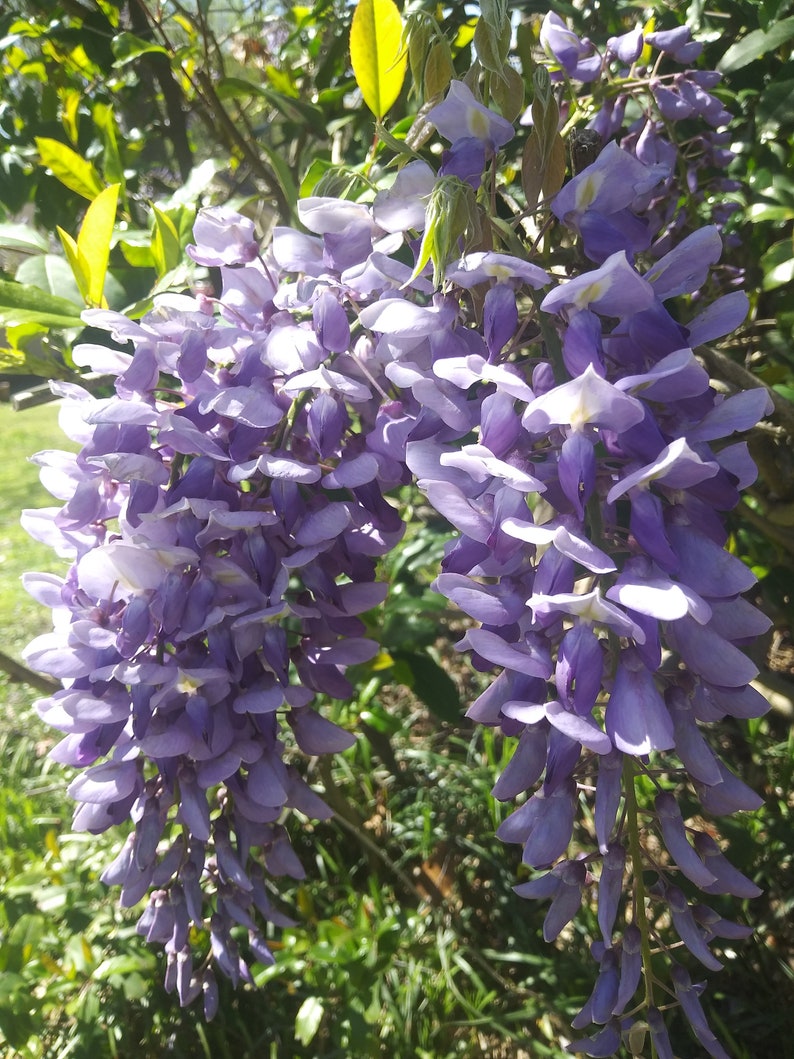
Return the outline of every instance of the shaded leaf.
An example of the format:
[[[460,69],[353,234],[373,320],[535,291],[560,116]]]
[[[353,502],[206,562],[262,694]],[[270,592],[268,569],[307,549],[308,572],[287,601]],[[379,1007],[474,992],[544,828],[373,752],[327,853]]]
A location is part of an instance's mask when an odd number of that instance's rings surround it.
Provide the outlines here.
[[[411,677],[410,681],[406,681],[416,695],[433,714],[441,720],[454,724],[461,720],[462,710],[459,692],[453,680],[443,668],[425,653],[391,650],[390,652],[399,666],[408,668]]]
[[[69,266],[64,257],[58,254],[43,254],[27,259],[18,269],[15,277],[18,283],[38,288],[42,291],[72,302],[76,305],[80,305],[80,293]]]
[[[794,16],[782,20],[770,26],[768,30],[759,29],[750,33],[745,37],[731,46],[717,64],[717,70],[724,73],[733,72],[751,63],[762,56],[786,43],[794,37]]]
[[[435,41],[429,51],[424,70],[424,95],[426,99],[431,99],[445,91],[454,75],[454,71],[449,44],[443,37]]]

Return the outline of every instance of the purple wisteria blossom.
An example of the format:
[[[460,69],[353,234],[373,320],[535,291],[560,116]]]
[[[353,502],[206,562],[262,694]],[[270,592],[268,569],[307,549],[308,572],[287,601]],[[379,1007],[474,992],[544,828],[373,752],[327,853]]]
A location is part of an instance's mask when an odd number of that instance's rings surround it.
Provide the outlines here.
[[[751,685],[757,670],[742,650],[768,623],[745,596],[754,575],[727,550],[723,518],[755,474],[742,434],[771,409],[765,389],[726,397],[711,386],[696,349],[739,324],[747,303],[738,291],[701,306],[684,325],[668,302],[701,293],[724,246],[717,226],[705,225],[677,241],[663,200],[675,167],[646,129],[632,147],[611,143],[551,201],[551,215],[594,268],[558,276],[504,248],[469,250],[462,230],[434,244],[439,285],[411,265],[437,180],[457,177],[478,188],[486,164],[513,138],[513,125],[481,104],[463,81],[453,81],[446,99],[425,116],[451,145],[438,171],[415,159],[366,202],[315,195],[298,206],[302,230],[278,226],[268,247],[259,248],[251,222],[225,208],[200,212],[189,254],[198,264],[221,269],[221,298],[163,295],[139,322],[108,310],[89,310],[85,320],[128,348],[77,347],[75,362],[115,377],[115,395],[99,399],[77,385],[54,384],[65,402],[62,422],[80,452],[38,454],[43,482],[62,505],[25,515],[28,530],[71,562],[64,576],[29,574],[26,587],[53,612],[54,629],[29,645],[26,661],[64,684],[36,708],[64,736],[51,756],[79,770],[69,790],[78,803],[74,826],[96,834],[131,817],[135,830],[103,877],[131,908],[149,896],[137,929],[167,952],[166,984],[184,1005],[201,996],[208,1018],[217,1010],[217,970],[236,984],[252,982],[251,964],[272,962],[263,927],[291,922],[274,905],[271,879],[305,872],[290,844],[284,810],[324,819],[331,811],[300,775],[299,757],[344,751],[356,738],[323,716],[323,703],[355,696],[347,668],[368,663],[379,651],[363,617],[387,597],[377,566],[404,534],[395,491],[413,481],[453,531],[434,587],[469,617],[460,644],[479,671],[499,670],[467,715],[517,741],[493,796],[521,802],[499,827],[499,838],[519,846],[527,878],[515,888],[520,897],[549,900],[543,937],[556,939],[594,888],[597,895],[596,981],[573,1026],[592,1035],[569,1046],[592,1055],[613,1055],[637,1021],[637,993],[645,976],[648,1025],[659,1055],[672,1054],[658,1003],[674,996],[708,1054],[721,1055],[683,960],[719,969],[711,943],[743,934],[692,894],[752,896],[757,892],[701,824],[689,824],[678,796],[685,787],[710,816],[753,809],[760,801],[722,761],[713,726],[724,717],[757,717],[766,706]],[[610,63],[635,64],[645,43],[639,30],[612,40],[602,56],[552,14],[544,20],[541,41],[568,77],[591,82]],[[713,125],[723,122],[703,80],[688,72],[673,87],[654,85],[660,110],[674,121],[679,98]],[[653,999],[650,937],[671,974],[668,996]],[[686,63],[690,40],[659,33],[651,43]],[[656,792],[637,811],[637,776]],[[584,798],[593,832],[577,821]],[[460,220],[438,213],[435,227]]]

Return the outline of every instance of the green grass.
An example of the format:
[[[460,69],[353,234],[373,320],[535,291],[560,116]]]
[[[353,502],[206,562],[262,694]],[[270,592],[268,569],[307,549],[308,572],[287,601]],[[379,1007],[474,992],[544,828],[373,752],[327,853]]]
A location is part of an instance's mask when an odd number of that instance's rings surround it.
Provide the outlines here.
[[[67,565],[45,545],[32,539],[20,526],[20,513],[23,509],[44,507],[58,504],[39,482],[39,468],[29,461],[29,457],[39,451],[52,448],[71,449],[75,447],[58,427],[58,404],[52,403],[16,413],[9,404],[0,404],[0,562],[0,649],[17,657],[29,640],[50,627],[49,613],[26,593],[20,579],[25,571],[37,570],[64,573]]]

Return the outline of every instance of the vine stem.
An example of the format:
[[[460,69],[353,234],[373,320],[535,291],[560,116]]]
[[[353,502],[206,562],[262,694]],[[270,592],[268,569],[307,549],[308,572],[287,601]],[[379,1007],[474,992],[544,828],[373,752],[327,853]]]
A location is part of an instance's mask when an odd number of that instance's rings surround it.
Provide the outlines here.
[[[638,810],[635,785],[636,775],[633,760],[625,755],[623,769],[626,810],[626,826],[628,833],[630,854],[634,884],[634,908],[635,920],[641,936],[641,949],[646,1007],[654,1006],[652,959],[649,932],[649,925],[646,913],[645,900],[646,896],[642,873],[643,869],[643,862],[639,831]]]

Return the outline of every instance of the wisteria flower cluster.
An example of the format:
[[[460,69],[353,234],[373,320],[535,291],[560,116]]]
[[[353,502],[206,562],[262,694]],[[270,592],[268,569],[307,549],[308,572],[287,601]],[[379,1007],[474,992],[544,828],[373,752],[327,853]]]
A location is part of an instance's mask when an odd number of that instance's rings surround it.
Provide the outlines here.
[[[740,434],[770,410],[765,390],[719,395],[698,360],[697,348],[734,330],[747,311],[745,294],[731,291],[680,322],[669,306],[703,288],[723,249],[719,230],[707,225],[641,263],[670,218],[647,207],[676,178],[662,151],[652,157],[610,143],[550,203],[561,234],[584,250],[588,270],[555,278],[533,260],[466,242],[466,210],[514,128],[457,81],[427,119],[449,143],[440,170],[414,159],[368,202],[314,196],[298,204],[303,230],[279,227],[262,250],[250,221],[220,206],[200,212],[189,252],[195,263],[221,271],[221,297],[164,295],[140,322],[103,309],[85,313],[121,347],[78,346],[74,361],[115,378],[115,396],[98,399],[77,385],[59,384],[63,427],[81,451],[40,453],[42,480],[63,506],[25,514],[27,528],[72,562],[65,577],[30,573],[28,590],[53,610],[54,630],[29,645],[27,662],[63,681],[63,689],[37,703],[41,716],[65,734],[52,756],[82,770],[69,789],[79,804],[74,826],[98,833],[132,816],[134,831],[105,876],[130,908],[149,895],[137,929],[167,952],[166,983],[185,1005],[201,994],[208,1017],[218,1006],[215,972],[249,983],[251,961],[272,962],[263,926],[290,922],[272,903],[271,877],[303,875],[284,826],[285,808],[323,819],[330,811],[300,775],[288,746],[312,755],[342,751],[355,737],[321,716],[316,697],[351,698],[346,669],[377,654],[362,616],[386,598],[377,563],[400,540],[404,523],[390,493],[413,480],[455,530],[434,585],[472,620],[460,644],[479,671],[500,670],[468,715],[518,741],[494,797],[521,802],[498,830],[503,841],[520,845],[531,876],[516,893],[549,901],[543,936],[554,941],[595,890],[600,938],[592,947],[597,983],[573,1025],[593,1030],[570,1049],[605,1057],[647,1032],[660,1059],[673,1057],[661,1010],[677,1003],[709,1056],[726,1055],[707,1025],[683,952],[710,970],[722,966],[709,944],[748,933],[708,906],[709,895],[754,896],[758,888],[731,865],[708,828],[688,826],[696,800],[707,817],[756,808],[760,802],[720,757],[710,734],[722,717],[758,717],[767,705],[750,684],[757,671],[741,649],[768,626],[766,618],[742,597],[755,578],[726,548],[724,519],[756,472]],[[604,64],[552,14],[544,23],[545,42],[570,76],[586,81]],[[609,54],[630,64],[645,44],[633,35],[609,43]],[[655,45],[689,62],[689,42],[656,34]],[[638,776],[656,791],[653,805],[637,802]],[[583,803],[594,828],[575,827]]]
[[[555,61],[552,79],[567,79],[578,88],[574,105],[586,114],[586,131],[598,147],[617,137],[619,145],[649,167],[663,166],[664,174],[643,202],[634,203],[634,240],[646,237],[657,254],[669,250],[677,236],[697,225],[705,215],[721,228],[739,207],[729,196],[740,187],[724,173],[733,155],[727,126],[732,116],[712,90],[720,84],[720,72],[691,68],[703,49],[701,43],[692,39],[690,28],[681,25],[672,30],[645,32],[638,28],[609,39],[600,52],[589,39],[581,39],[552,11],[543,20],[539,38],[547,54]],[[639,217],[651,219],[649,228],[640,236]],[[563,102],[564,115],[572,109],[570,98]],[[686,134],[677,132],[682,126],[685,122]]]

